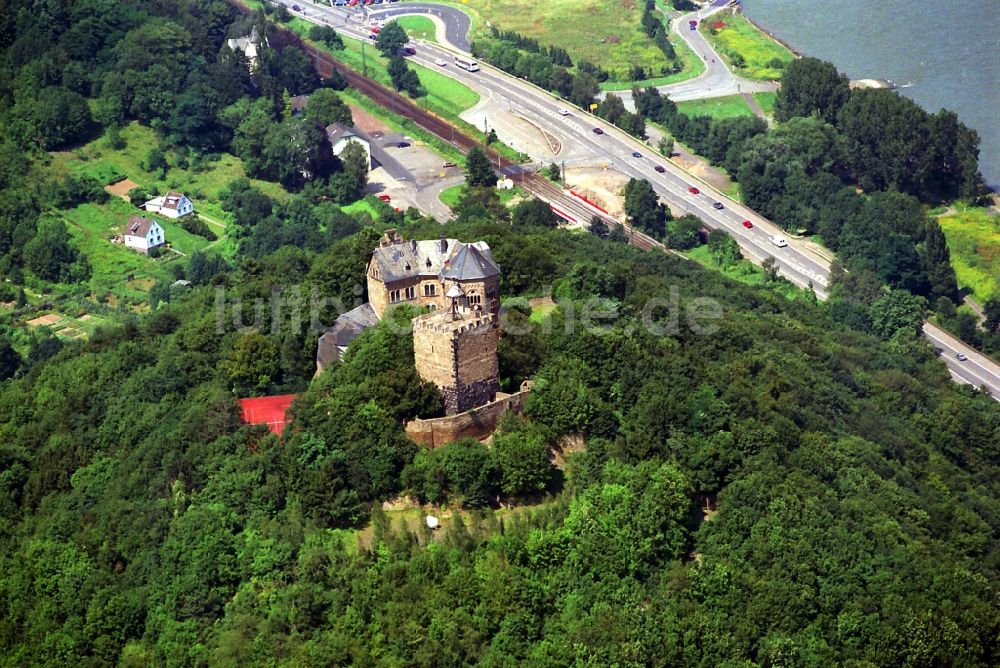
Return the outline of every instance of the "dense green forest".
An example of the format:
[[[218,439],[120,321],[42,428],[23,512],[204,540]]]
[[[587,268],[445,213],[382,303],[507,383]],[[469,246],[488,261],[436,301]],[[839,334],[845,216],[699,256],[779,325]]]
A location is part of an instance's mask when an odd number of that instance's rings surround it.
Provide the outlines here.
[[[286,348],[286,333],[217,331],[214,289],[202,286],[143,317],[63,350],[1,386],[2,538],[0,645],[7,665],[459,665],[672,664],[695,665],[996,665],[1000,412],[992,399],[953,384],[926,345],[907,332],[885,344],[832,322],[819,306],[736,284],[673,257],[547,227],[498,225],[486,217],[442,230],[461,239],[486,239],[503,269],[503,295],[533,294],[552,281],[563,306],[535,325],[515,299],[506,316],[524,333],[502,341],[501,374],[537,380],[524,419],[506,421],[490,449],[472,441],[421,452],[403,436],[401,420],[436,411],[439,399],[414,375],[410,339],[382,325],[356,341],[349,359],[313,381],[293,406],[294,420],[282,441],[237,421],[232,389],[249,378],[261,392],[274,390],[311,372],[311,351]],[[214,277],[231,302],[269,294],[278,280],[349,300],[377,234],[366,230],[335,242],[320,253],[287,247]],[[419,498],[471,509],[436,536],[402,528],[371,504],[408,490]],[[683,324],[671,334],[668,309],[652,313],[669,332],[653,334],[640,323],[644,306],[655,297],[668,303],[674,288],[682,309],[695,297],[712,297],[724,307],[717,333],[700,336]],[[570,308],[593,296],[615,308],[598,329],[566,328]],[[554,470],[544,453],[565,435],[583,435],[586,450],[570,456],[565,471]],[[437,224],[411,217],[400,228],[408,238],[437,235]],[[495,499],[539,501],[515,514],[495,511]],[[361,545],[352,531],[373,519]]]
[[[853,265],[830,305],[778,296],[772,286],[743,286],[672,255],[638,251],[606,227],[591,235],[558,230],[550,208],[534,199],[504,209],[475,150],[456,220],[443,227],[413,211],[381,210],[378,222],[341,210],[365,185],[356,155],[328,162],[318,126],[350,116],[331,85],[314,92],[301,117],[288,114],[288,96],[321,86],[301,52],[274,47],[254,71],[221,44],[267,24],[216,0],[2,4],[0,90],[0,265],[11,300],[23,300],[22,283],[81,281],[89,262],[43,214],[104,196],[100,184],[81,179],[39,179],[46,153],[138,121],[156,130],[162,152],[208,166],[227,150],[243,157],[250,175],[282,184],[290,195],[278,200],[244,178],[228,183],[220,202],[232,220],[233,254],[194,253],[176,270],[191,286],[152,285],[146,312],[120,311],[88,340],[64,341],[3,323],[0,339],[0,666],[521,666],[988,666],[1000,664],[1000,408],[990,397],[954,383],[917,331],[925,298],[950,289],[931,230],[908,195],[890,192],[851,199],[851,217],[892,220],[893,234],[910,241],[913,286]],[[316,335],[339,311],[362,301],[365,266],[384,227],[413,238],[485,239],[502,271],[505,333],[498,348],[503,387],[535,380],[524,414],[505,419],[489,445],[467,440],[426,451],[405,437],[404,421],[440,413],[441,396],[415,373],[411,338],[398,330],[414,312],[403,307],[354,342],[345,360],[313,379]],[[801,118],[760,136],[761,151],[795,150],[795,178],[824,181],[823,121]],[[630,216],[676,243],[697,245],[697,220],[670,220],[648,185],[636,180],[627,188]],[[298,392],[283,438],[240,423],[236,397]],[[416,514],[382,509],[405,494],[430,505],[444,526],[434,534]],[[721,306],[721,318],[690,325],[706,298]],[[708,238],[713,254],[734,259],[733,240],[717,234]],[[550,292],[557,302],[551,313],[532,309],[527,298]]]

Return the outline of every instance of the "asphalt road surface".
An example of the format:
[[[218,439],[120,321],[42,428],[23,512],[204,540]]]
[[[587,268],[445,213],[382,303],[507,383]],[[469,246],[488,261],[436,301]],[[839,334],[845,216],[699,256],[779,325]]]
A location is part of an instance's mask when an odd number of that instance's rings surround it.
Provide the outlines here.
[[[418,14],[426,14],[438,17],[443,23],[445,27],[445,40],[454,47],[468,54],[471,48],[469,37],[471,22],[469,15],[459,9],[444,5],[405,2],[391,5],[377,5],[377,9],[368,8],[369,16],[375,18],[388,20],[393,17]]]
[[[684,41],[705,64],[706,70],[697,77],[685,81],[658,87],[659,91],[675,101],[681,101],[757,92],[775,92],[778,88],[776,83],[755,81],[736,76],[728,67],[700,30],[690,30],[689,21],[694,20],[700,22],[725,9],[725,2],[721,5],[716,3],[673,19],[669,26],[674,35]],[[634,110],[631,91],[614,91],[630,110]]]
[[[456,79],[483,95],[496,96],[506,101],[511,108],[552,134],[577,158],[589,158],[592,164],[604,164],[629,176],[648,180],[660,196],[676,208],[697,215],[710,229],[724,229],[736,239],[744,256],[759,264],[772,257],[780,274],[799,287],[812,288],[820,299],[826,299],[830,278],[830,265],[828,260],[792,239],[782,248],[770,242],[772,235],[783,233],[778,227],[746,207],[727,198],[710,186],[654,153],[648,147],[589,113],[574,107],[543,90],[482,63],[480,71],[471,73],[453,66],[454,52],[434,44],[416,44],[417,53],[409,59]],[[990,389],[993,396],[1000,401],[1000,366],[971,348],[927,324],[924,333],[939,347],[949,352],[940,356],[956,379]],[[365,38],[371,29],[359,20],[358,13],[309,4],[305,16],[315,22],[328,24],[353,37]],[[573,209],[574,215],[583,216],[588,209],[581,206]],[[965,363],[955,358],[954,352],[961,352],[969,358]],[[664,173],[655,172],[655,164],[664,167]],[[437,60],[447,61],[446,67],[435,65]],[[721,210],[714,208],[714,201],[724,204]],[[691,187],[699,188],[699,194],[689,193]],[[744,219],[752,222],[749,230],[743,224]],[[594,134],[593,128],[600,128],[604,134]],[[641,157],[631,156],[636,151]]]

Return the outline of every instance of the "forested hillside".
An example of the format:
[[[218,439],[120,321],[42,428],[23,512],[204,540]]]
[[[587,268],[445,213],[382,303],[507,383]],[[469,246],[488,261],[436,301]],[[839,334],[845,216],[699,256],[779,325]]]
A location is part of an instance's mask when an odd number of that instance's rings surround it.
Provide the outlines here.
[[[151,285],[142,309],[104,304],[106,322],[87,339],[61,342],[0,315],[0,666],[606,666],[990,666],[1000,664],[1000,409],[991,398],[955,383],[916,332],[922,305],[903,289],[883,291],[888,264],[852,271],[845,298],[821,305],[804,292],[791,301],[776,294],[774,275],[761,288],[737,284],[671,254],[638,251],[605,227],[592,235],[556,229],[551,209],[533,199],[506,210],[482,173],[463,192],[456,221],[446,225],[386,206],[377,221],[342,210],[365,185],[357,155],[328,161],[321,126],[348,112],[332,90],[315,92],[300,117],[289,113],[289,96],[320,85],[301,52],[274,47],[253,72],[222,45],[226,38],[269,29],[259,16],[243,17],[218,1],[5,3],[0,12],[0,154],[0,271],[17,309],[27,290],[73,289],[84,295],[91,264],[58,221],[74,207],[104,197],[100,182],[50,175],[51,150],[74,148],[102,134],[109,145],[126,122],[153,136],[169,167],[211,170],[226,151],[239,156],[248,177],[228,181],[217,195],[233,242],[227,254],[194,252],[177,267],[189,288],[164,279]],[[501,383],[508,391],[528,377],[535,382],[523,415],[505,419],[488,446],[470,439],[427,451],[405,437],[404,422],[441,413],[441,396],[414,369],[412,339],[402,327],[415,312],[404,307],[354,341],[345,359],[313,379],[316,337],[340,310],[363,302],[365,265],[386,226],[411,239],[485,240],[500,268],[505,332],[499,347]],[[914,283],[929,296],[952,290],[933,231],[906,195],[886,193],[851,200],[851,221],[818,219],[832,230],[886,218]],[[821,148],[830,131],[819,120],[797,120],[752,140],[761,153],[796,150],[794,183],[831,184]],[[240,422],[236,398],[298,392],[283,437]],[[630,183],[630,203],[665,230],[667,215],[645,183]],[[420,511],[398,512],[407,496],[442,518],[442,530],[427,530]],[[732,254],[733,240],[713,236],[712,251]],[[694,244],[698,221],[678,219],[681,226]],[[530,298],[548,294],[556,305],[532,308]]]
[[[232,388],[244,374],[269,376],[268,391],[306,360],[286,355],[280,334],[216,331],[215,294],[209,285],[89,342],[65,350],[1,387],[2,557],[0,645],[7,665],[547,665],[648,665],[995,665],[997,620],[1000,412],[992,400],[954,385],[924,343],[901,334],[889,346],[835,324],[817,307],[737,285],[675,258],[546,228],[483,222],[444,228],[446,235],[487,240],[504,272],[503,295],[533,293],[552,281],[563,303],[548,320],[502,342],[501,376],[537,379],[524,421],[507,421],[490,449],[467,442],[420,455],[402,433],[401,420],[434,411],[436,398],[414,376],[409,338],[381,327],[359,339],[349,360],[315,380],[293,407],[294,421],[282,441],[237,421]],[[215,277],[230,300],[269,294],[278,280],[349,299],[375,236],[364,231],[317,253],[287,248]],[[373,503],[407,490],[420,497],[481,510],[454,522],[431,543],[374,514],[374,530],[360,546],[350,528],[367,524]],[[682,323],[677,332],[652,334],[639,321],[649,299],[670,299],[672,285],[685,306],[695,297],[712,297],[724,307],[717,333],[701,336]],[[591,295],[618,309],[602,331],[566,330],[567,313]],[[583,434],[586,446],[558,476],[543,454],[565,434]],[[493,500],[537,499],[540,487],[551,495],[533,510],[496,514]],[[408,238],[437,235],[438,226],[412,218],[401,230]],[[513,304],[509,318],[525,330],[524,308]],[[669,325],[669,313],[657,310],[656,323]],[[705,503],[718,509],[701,521]]]

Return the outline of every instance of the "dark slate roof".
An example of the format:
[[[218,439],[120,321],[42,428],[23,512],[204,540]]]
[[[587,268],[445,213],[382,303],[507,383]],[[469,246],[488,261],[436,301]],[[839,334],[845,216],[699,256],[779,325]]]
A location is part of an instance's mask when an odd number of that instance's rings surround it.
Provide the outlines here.
[[[339,316],[333,325],[319,338],[317,350],[317,364],[324,369],[335,361],[340,359],[341,355],[350,343],[366,329],[379,323],[379,319],[369,302]]]
[[[488,249],[484,250],[473,244],[461,244],[454,256],[447,262],[441,272],[441,277],[457,280],[478,280],[500,275],[500,269],[492,259]]]
[[[126,235],[145,237],[154,221],[148,218],[132,215],[129,219],[124,230]]]

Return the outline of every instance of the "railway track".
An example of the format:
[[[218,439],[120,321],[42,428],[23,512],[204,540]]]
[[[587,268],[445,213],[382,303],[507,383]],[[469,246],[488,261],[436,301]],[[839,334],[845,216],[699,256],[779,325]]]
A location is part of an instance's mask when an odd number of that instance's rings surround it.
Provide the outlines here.
[[[481,143],[448,121],[420,107],[403,95],[355,71],[326,53],[304,42],[298,34],[277,26],[271,38],[274,45],[294,46],[309,55],[321,77],[329,78],[336,70],[347,80],[349,86],[388,110],[412,121],[422,128],[465,153]],[[567,213],[581,223],[587,223],[593,218],[601,218],[607,225],[621,227],[632,245],[645,250],[658,249],[668,251],[663,244],[613,217],[593,209],[538,174],[524,172],[522,167],[486,145],[483,150],[502,173],[515,179],[524,190],[545,201],[555,209]],[[251,9],[237,0],[229,1],[242,12],[249,13]]]

